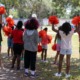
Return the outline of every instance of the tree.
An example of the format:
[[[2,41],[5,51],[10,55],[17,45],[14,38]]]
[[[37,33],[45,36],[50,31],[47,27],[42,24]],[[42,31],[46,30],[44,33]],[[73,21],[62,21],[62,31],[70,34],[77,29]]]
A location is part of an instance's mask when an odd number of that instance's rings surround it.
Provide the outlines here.
[[[80,3],[80,0],[1,0],[1,4],[2,2],[6,7],[7,12],[6,15],[7,17],[10,13],[10,10],[14,8],[15,10],[16,12],[17,10],[18,15],[14,14],[15,15],[19,17],[23,17],[26,18],[30,17],[33,13],[36,13],[38,17],[38,18],[42,18],[47,17],[50,15],[56,15],[61,18],[65,18],[66,14],[66,10],[70,8],[71,10],[71,14],[67,15],[71,17],[77,14],[80,14],[79,10],[80,12],[80,5],[79,7]],[[16,13],[13,11],[12,11],[12,12]]]
[[[1,0],[1,3],[5,5],[6,11],[6,15],[7,17],[10,13],[10,10],[16,2],[18,0]]]

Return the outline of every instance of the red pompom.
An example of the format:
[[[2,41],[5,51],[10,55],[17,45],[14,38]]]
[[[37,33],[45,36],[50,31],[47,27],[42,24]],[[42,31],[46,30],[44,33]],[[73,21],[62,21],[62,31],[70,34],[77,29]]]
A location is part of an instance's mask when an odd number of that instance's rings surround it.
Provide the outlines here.
[[[72,22],[75,26],[79,24],[80,22],[80,16],[77,16],[73,18],[72,21]]]
[[[52,50],[56,51],[57,48],[57,44],[53,44],[52,46]]]
[[[3,30],[6,36],[10,36],[8,35],[12,32],[12,28],[8,26],[4,26],[6,27],[3,27]]]
[[[41,30],[40,32],[39,30],[39,36],[42,38],[46,36],[44,35],[48,35],[47,34],[45,30]]]
[[[49,18],[49,22],[52,24],[58,24],[59,22],[58,18],[55,16],[50,16]]]
[[[12,18],[8,17],[6,18],[6,22],[7,22],[9,27],[13,27],[14,25],[14,20]]]
[[[13,20],[12,19],[11,17],[7,17],[6,20],[7,23]]]
[[[14,25],[14,20],[13,19],[8,23],[9,27],[13,27]]]
[[[42,51],[42,47],[39,43],[38,48],[38,52],[41,52]]]
[[[78,24],[78,16],[77,16],[73,18],[72,21],[73,24],[76,25]]]
[[[4,6],[0,6],[0,15],[7,13],[6,12],[5,7]]]

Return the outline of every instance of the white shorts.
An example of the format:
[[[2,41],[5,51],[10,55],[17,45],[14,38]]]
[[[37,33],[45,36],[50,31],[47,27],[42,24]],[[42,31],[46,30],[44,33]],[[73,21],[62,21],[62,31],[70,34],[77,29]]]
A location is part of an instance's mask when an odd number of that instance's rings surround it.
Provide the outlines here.
[[[42,45],[42,49],[47,49],[47,45]]]
[[[61,49],[60,52],[60,54],[67,55],[71,55],[72,53],[72,49]]]

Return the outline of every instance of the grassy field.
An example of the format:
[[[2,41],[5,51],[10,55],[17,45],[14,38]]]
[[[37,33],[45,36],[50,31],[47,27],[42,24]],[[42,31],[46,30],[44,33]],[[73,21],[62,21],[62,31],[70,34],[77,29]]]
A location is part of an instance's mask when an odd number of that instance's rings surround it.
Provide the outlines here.
[[[48,45],[48,53],[47,60],[48,58],[48,63],[42,63],[40,59],[40,57],[41,53],[38,53],[37,56],[37,64],[36,68],[37,72],[39,75],[36,79],[32,79],[28,77],[25,77],[24,74],[24,70],[22,70],[19,72],[15,71],[15,69],[12,73],[10,72],[7,73],[10,74],[13,74],[11,76],[12,78],[15,77],[15,79],[7,79],[4,80],[80,80],[80,76],[79,63],[80,63],[79,56],[79,48],[78,35],[74,34],[72,38],[72,42],[73,52],[71,59],[71,74],[72,76],[68,79],[65,78],[65,69],[66,67],[65,60],[64,58],[63,65],[62,74],[63,76],[59,78],[54,76],[54,73],[57,72],[57,66],[52,64],[54,60],[54,57],[56,53],[55,51],[52,51],[51,46],[52,48],[53,40],[52,43]],[[2,53],[5,53],[6,56],[7,54],[6,55],[7,51],[7,37],[3,36],[2,49]],[[10,67],[11,60],[6,58],[4,58],[5,67],[7,68],[11,68]],[[55,34],[52,34],[53,38],[54,41]],[[23,60],[21,64],[23,65]],[[9,74],[9,78],[10,78],[10,75]],[[2,80],[1,78],[0,80]]]

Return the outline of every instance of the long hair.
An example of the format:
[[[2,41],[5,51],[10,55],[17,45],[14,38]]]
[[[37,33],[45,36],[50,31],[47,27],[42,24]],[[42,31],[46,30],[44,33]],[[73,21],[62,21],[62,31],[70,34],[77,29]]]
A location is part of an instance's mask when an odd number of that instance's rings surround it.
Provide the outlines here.
[[[23,25],[23,22],[22,21],[18,21],[16,28],[19,29],[21,29]]]
[[[63,24],[61,28],[62,32],[63,31],[67,36],[71,30],[71,26],[70,23],[66,22],[64,23]]]

